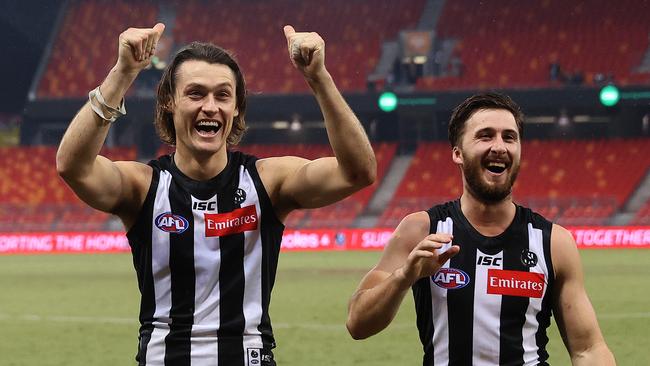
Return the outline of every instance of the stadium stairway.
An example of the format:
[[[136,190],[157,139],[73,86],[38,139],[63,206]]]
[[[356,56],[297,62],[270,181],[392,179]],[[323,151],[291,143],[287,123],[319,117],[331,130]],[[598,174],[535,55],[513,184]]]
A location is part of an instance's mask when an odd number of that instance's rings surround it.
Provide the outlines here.
[[[378,221],[382,213],[389,205],[391,200],[410,165],[413,155],[401,155],[394,158],[384,179],[376,191],[368,205],[367,209],[357,220],[355,227],[365,228],[366,227],[376,227]]]
[[[609,224],[612,225],[630,225],[634,219],[637,213],[650,199],[650,170],[648,170],[644,178],[634,192],[630,197],[622,210],[612,218]]]

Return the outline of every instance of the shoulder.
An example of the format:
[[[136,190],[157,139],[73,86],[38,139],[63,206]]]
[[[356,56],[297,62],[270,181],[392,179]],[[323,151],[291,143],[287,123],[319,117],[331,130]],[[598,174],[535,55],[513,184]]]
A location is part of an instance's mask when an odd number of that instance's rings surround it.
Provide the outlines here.
[[[425,211],[418,211],[405,216],[399,224],[393,234],[391,240],[394,245],[413,247],[420,241],[430,233],[430,221],[429,214]]]
[[[552,224],[551,239],[551,254],[555,272],[558,277],[560,277],[567,272],[579,268],[580,259],[576,243],[570,231],[560,225]]]

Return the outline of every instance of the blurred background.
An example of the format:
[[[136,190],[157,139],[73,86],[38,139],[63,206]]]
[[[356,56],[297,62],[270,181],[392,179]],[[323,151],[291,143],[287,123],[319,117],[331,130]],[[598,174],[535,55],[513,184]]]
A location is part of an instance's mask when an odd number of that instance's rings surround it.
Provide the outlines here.
[[[280,0],[144,0],[67,0],[63,1],[1,0],[0,5],[0,195],[0,234],[76,232],[123,232],[120,222],[81,203],[55,173],[55,149],[71,119],[116,62],[118,35],[128,27],[150,27],[160,20],[167,25],[154,64],[139,75],[126,98],[127,115],[115,122],[102,153],[113,160],[148,160],[174,150],[161,144],[153,129],[154,91],[164,67],[177,48],[193,40],[210,41],[233,51],[241,65],[248,84],[247,133],[238,149],[258,156],[293,155],[314,158],[331,154],[320,111],[303,78],[289,63],[282,26],[290,23],[299,31],[318,31],[326,41],[326,66],[369,134],[378,160],[378,179],[374,185],[337,204],[321,209],[295,212],[286,220],[288,230],[393,228],[407,214],[458,197],[462,191],[459,169],[452,164],[446,128],[452,108],[476,91],[495,90],[510,94],[526,114],[521,170],[514,194],[515,202],[529,206],[551,220],[569,227],[650,226],[650,0],[407,0],[344,0],[314,1]],[[124,364],[124,359],[110,361],[114,354],[131,356],[135,348],[137,293],[129,259],[78,259],[2,258],[0,282],[10,289],[0,299],[0,317],[5,331],[0,354],[30,355],[17,343],[41,333],[41,320],[72,322],[75,328],[52,327],[50,335],[79,333],[85,343],[89,332],[101,331],[109,346],[97,346],[80,364]],[[328,362],[327,354],[311,353],[297,345],[315,333],[336,329],[334,339],[344,339],[343,318],[329,329],[332,317],[341,318],[347,297],[378,255],[363,256],[350,252],[321,257],[325,262],[313,263],[305,256],[283,257],[278,278],[307,292],[319,286],[318,305],[336,298],[336,314],[318,318],[319,310],[297,314],[295,291],[283,286],[276,291],[279,320],[287,319],[277,332],[298,344],[285,353],[296,364],[348,364]],[[585,263],[589,288],[597,292],[593,303],[606,320],[603,329],[616,354],[628,357],[625,364],[648,364],[648,255],[646,250],[587,255]],[[338,345],[332,349],[348,349],[354,356],[349,364],[408,364],[389,351],[395,342],[380,336],[367,361],[354,345]],[[69,353],[23,364],[71,364],[76,349],[54,342],[46,352]],[[412,361],[420,358],[412,319],[388,334],[408,341]],[[34,294],[61,295],[60,290],[69,297],[63,308],[52,308],[52,302]],[[97,309],[113,309],[94,331],[79,325],[97,321]],[[107,291],[102,281],[116,276],[127,284],[105,284],[120,289]],[[346,284],[328,293],[329,279]],[[70,282],[78,278],[91,279],[96,286]],[[650,233],[636,241],[650,245]],[[29,310],[17,299],[31,299]],[[128,308],[112,302],[125,298]],[[44,276],[55,282],[41,285]],[[553,347],[562,347],[556,334]],[[62,278],[61,269],[74,271]],[[22,364],[18,356],[10,364]]]

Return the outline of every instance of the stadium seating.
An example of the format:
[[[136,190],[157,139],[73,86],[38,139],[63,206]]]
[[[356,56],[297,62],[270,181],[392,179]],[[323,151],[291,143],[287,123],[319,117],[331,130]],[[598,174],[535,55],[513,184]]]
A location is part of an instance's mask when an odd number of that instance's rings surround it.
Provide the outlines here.
[[[38,89],[38,96],[42,98],[81,97],[98,84],[111,68],[116,56],[116,37],[129,26],[142,26],[154,24],[161,4],[174,4],[175,22],[173,31],[169,31],[176,46],[197,40],[213,42],[233,51],[239,60],[248,82],[248,88],[254,92],[275,93],[308,92],[308,86],[289,62],[282,27],[286,24],[293,24],[298,31],[318,31],[326,41],[328,68],[342,91],[365,91],[367,75],[372,72],[379,56],[382,40],[396,38],[400,29],[415,27],[426,1],[418,0],[400,3],[388,0],[360,1],[331,0],[328,4],[287,0],[277,1],[211,1],[191,0],[183,2],[141,2],[92,0],[72,2],[55,42],[49,62]],[[241,27],[240,23],[252,26]]]
[[[521,169],[514,191],[515,201],[530,206],[549,218],[566,225],[595,225],[606,224],[608,219],[621,208],[650,168],[650,157],[647,153],[648,139],[614,139],[604,140],[531,141],[523,143]],[[379,226],[394,227],[406,213],[426,209],[435,203],[459,197],[462,191],[459,169],[451,162],[451,152],[448,143],[427,143],[420,145],[405,176],[397,190],[391,203],[380,219]]]
[[[646,3],[633,0],[617,1],[598,0],[587,2],[570,2],[559,0],[548,0],[533,2],[524,2],[513,0],[500,0],[480,3],[470,0],[454,0],[446,3],[436,29],[438,37],[459,40],[454,52],[462,60],[463,72],[461,77],[424,78],[418,81],[417,88],[421,90],[434,90],[500,87],[541,87],[558,86],[559,82],[549,81],[549,68],[552,63],[558,63],[568,79],[581,73],[585,83],[592,84],[595,75],[612,76],[619,85],[646,84],[650,82],[650,73],[635,73],[634,69],[639,66],[645,52],[648,48],[648,24],[650,17]]]
[[[0,180],[0,231],[42,231],[57,230],[61,231],[78,230],[103,230],[109,218],[109,215],[93,210],[80,201],[64,183],[57,174],[55,164],[56,147],[36,146],[38,147],[8,147],[0,148],[0,176],[8,178]],[[105,148],[101,153],[113,160],[134,160],[136,152],[134,148]]]
[[[150,26],[154,24],[158,13],[158,7],[152,2],[135,2],[124,0],[90,0],[71,2],[53,46],[49,61],[39,85],[37,94],[39,98],[49,98],[82,97],[99,84],[114,65],[117,55],[117,36],[127,28],[133,26]]]

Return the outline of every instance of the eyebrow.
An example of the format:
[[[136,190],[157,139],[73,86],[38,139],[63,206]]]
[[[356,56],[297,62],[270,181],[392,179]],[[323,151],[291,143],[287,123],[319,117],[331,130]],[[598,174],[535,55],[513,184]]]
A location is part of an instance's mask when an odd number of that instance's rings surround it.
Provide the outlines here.
[[[475,132],[475,135],[477,135],[483,132],[488,132],[493,133],[497,130],[495,128],[491,127],[485,127],[480,129]],[[513,133],[517,136],[519,135],[518,131],[511,129],[505,129],[501,132],[504,133]]]
[[[209,87],[203,84],[195,83],[189,83],[189,84],[185,86],[184,90],[191,89],[189,88],[194,88],[209,89]],[[229,82],[224,82],[217,84],[215,87],[216,89],[224,87],[233,88],[233,85]]]

